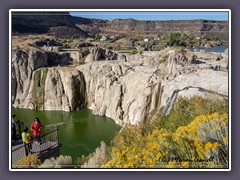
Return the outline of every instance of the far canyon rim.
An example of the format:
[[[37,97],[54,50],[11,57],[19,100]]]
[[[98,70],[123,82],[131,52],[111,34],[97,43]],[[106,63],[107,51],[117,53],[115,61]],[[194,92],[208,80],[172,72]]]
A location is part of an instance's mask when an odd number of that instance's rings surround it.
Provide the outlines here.
[[[122,34],[139,34],[143,35],[174,32],[178,31],[196,35],[201,35],[216,36],[223,40],[228,41],[228,21],[200,20],[168,20],[170,21],[150,20],[146,21],[142,20],[136,20],[131,18],[127,19],[117,19],[111,20],[93,19],[78,17],[73,17],[67,12],[13,12],[12,17],[12,31],[22,33],[50,33],[51,35],[63,38],[76,37],[86,37],[91,36],[97,33]],[[68,33],[65,32],[67,29]]]

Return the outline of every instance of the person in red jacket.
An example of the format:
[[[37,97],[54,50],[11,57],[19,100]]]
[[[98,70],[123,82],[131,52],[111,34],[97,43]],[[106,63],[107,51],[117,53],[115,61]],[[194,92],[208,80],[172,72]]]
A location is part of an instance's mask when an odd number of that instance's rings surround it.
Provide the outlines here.
[[[42,126],[40,121],[39,118],[35,118],[33,123],[31,125],[30,129],[33,133],[33,135],[34,135],[36,139],[36,143],[39,145],[40,145],[41,139],[40,140]]]

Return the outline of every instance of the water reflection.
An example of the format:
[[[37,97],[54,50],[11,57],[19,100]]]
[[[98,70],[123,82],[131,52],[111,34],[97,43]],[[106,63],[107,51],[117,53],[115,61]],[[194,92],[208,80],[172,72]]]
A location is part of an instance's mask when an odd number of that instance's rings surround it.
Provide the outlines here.
[[[16,114],[17,120],[23,121],[29,126],[35,117],[39,117],[43,125],[47,126],[54,125],[58,125],[60,141],[63,145],[61,149],[61,154],[67,155],[71,155],[74,160],[78,157],[82,155],[86,155],[94,151],[96,147],[100,146],[100,141],[105,141],[108,145],[115,134],[120,130],[120,126],[114,123],[112,119],[106,117],[98,116],[94,116],[91,111],[86,109],[79,111],[74,112],[50,111],[42,111],[21,109],[17,109],[13,108],[12,113]]]

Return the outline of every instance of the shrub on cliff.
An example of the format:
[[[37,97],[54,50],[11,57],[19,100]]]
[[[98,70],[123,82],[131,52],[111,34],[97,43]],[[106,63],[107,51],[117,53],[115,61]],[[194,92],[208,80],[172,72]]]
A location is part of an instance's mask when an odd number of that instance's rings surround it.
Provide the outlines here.
[[[228,118],[227,114],[221,114],[216,113],[209,115],[202,115],[198,116],[188,125],[179,127],[176,132],[173,133],[165,129],[161,128],[162,129],[157,128],[153,129],[150,133],[144,136],[145,141],[141,143],[140,139],[136,140],[137,145],[121,141],[116,141],[124,137],[120,135],[115,140],[115,144],[111,149],[110,158],[109,156],[108,162],[101,166],[104,168],[226,168],[228,165]]]
[[[108,153],[108,149],[106,145],[102,140],[100,144],[100,147],[96,148],[95,152],[92,153],[87,156],[88,157],[83,156],[78,158],[77,160],[77,164],[81,166],[81,168],[99,168],[102,164],[106,162],[107,155]]]
[[[34,155],[32,156],[25,156],[21,159],[14,163],[13,163],[12,167],[15,168],[28,168],[26,169],[32,168],[36,168],[41,165],[41,161],[42,160],[38,159],[38,157]]]
[[[228,112],[228,100],[226,99],[207,99],[197,96],[195,96],[189,99],[188,99],[181,97],[179,97],[175,103],[173,108],[169,115],[165,117],[160,114],[162,113],[159,113],[158,118],[160,120],[156,120],[154,126],[157,126],[165,128],[170,131],[175,132],[178,127],[186,125],[192,121],[196,116],[200,115],[204,115],[211,114],[217,112],[221,114]]]
[[[172,111],[169,116],[165,117],[159,115],[155,120],[136,125],[131,125],[125,126],[121,132],[114,138],[107,162],[101,166],[105,168],[186,168],[226,168],[228,165],[228,116],[226,112],[228,112],[228,105],[227,100],[219,100],[205,99],[198,97],[194,97],[189,100],[181,98],[176,102]]]
[[[41,168],[71,168],[72,166],[72,160],[71,156],[66,156],[60,155],[60,156],[55,158],[53,157],[49,159],[46,159],[42,165],[38,167]]]
[[[133,55],[138,53],[138,50],[136,49],[131,49],[129,53],[130,54],[132,54]]]

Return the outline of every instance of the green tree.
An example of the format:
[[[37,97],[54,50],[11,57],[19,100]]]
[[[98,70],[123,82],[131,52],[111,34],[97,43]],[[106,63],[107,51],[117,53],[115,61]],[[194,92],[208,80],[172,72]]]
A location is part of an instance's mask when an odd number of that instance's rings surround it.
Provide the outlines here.
[[[98,34],[96,34],[94,38],[95,41],[100,40],[102,37],[102,35]]]

